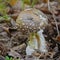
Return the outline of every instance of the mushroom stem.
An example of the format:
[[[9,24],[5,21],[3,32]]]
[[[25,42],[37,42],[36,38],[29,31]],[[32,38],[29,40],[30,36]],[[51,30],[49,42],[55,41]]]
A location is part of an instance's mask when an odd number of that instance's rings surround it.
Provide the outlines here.
[[[38,33],[40,40],[40,49],[39,47],[40,52],[46,53],[47,51],[48,53],[47,46],[47,45],[44,37],[42,33],[43,33],[43,30],[40,30]]]
[[[47,53],[48,52],[47,47],[47,45],[44,37],[42,33],[44,31],[42,30],[41,30],[35,34],[33,34],[35,35],[30,37],[33,37],[31,41],[31,38],[26,49],[26,54],[28,55],[32,55],[33,52],[34,54],[35,49],[37,49],[42,53]]]

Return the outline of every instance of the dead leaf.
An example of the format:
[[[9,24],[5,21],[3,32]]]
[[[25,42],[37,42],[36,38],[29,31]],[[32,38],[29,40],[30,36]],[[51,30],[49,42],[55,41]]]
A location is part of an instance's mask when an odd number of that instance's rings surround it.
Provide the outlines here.
[[[59,43],[60,42],[60,35],[56,37],[56,39]]]

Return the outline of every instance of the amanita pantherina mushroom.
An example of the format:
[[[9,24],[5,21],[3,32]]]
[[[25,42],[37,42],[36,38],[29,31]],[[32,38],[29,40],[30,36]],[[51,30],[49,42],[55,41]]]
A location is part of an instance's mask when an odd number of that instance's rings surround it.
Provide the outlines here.
[[[42,34],[42,30],[48,23],[46,15],[44,14],[40,11],[34,8],[28,8],[30,9],[26,9],[20,13],[16,21],[17,25],[19,26],[20,30],[23,34],[24,35],[28,36],[30,41],[28,43],[28,47],[27,45],[26,51],[27,55],[31,55],[33,52],[34,51],[36,50],[34,49],[39,49],[40,51],[44,53],[47,52],[45,40],[43,35]],[[27,50],[28,50],[28,51],[27,52]]]

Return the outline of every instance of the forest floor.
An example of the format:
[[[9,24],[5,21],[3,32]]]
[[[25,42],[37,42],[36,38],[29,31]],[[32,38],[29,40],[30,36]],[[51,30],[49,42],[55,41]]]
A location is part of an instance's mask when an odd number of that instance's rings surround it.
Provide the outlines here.
[[[9,23],[4,21],[0,21],[0,60],[4,59],[3,60],[5,59],[5,56],[8,56],[6,58],[14,57],[19,58],[21,59],[19,60],[60,60],[60,4],[56,2],[51,2],[51,6],[52,6],[50,12],[48,9],[48,5],[43,3],[42,4],[38,4],[34,6],[36,8],[43,12],[48,18],[48,26],[46,26],[43,33],[47,43],[48,49],[48,53],[44,54],[44,53],[37,52],[33,55],[29,56],[26,55],[26,51],[27,43],[26,45],[27,41],[27,38],[25,36],[21,36],[21,33],[15,24],[15,21],[17,17],[19,14],[19,12],[22,12],[19,10],[11,10],[10,8],[10,12],[9,10],[8,15],[11,15],[11,19],[12,18],[10,22]],[[52,13],[51,11],[52,9],[53,11]]]

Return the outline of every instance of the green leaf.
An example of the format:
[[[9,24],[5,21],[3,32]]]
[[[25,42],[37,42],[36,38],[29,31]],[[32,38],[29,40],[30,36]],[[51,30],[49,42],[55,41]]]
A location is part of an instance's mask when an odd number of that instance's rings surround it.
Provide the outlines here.
[[[10,60],[8,56],[7,57],[6,55],[5,60]]]
[[[11,60],[13,60],[12,56],[10,59]]]
[[[3,17],[6,21],[10,21],[11,18],[7,15],[4,15]]]
[[[33,7],[35,3],[35,0],[33,0],[31,7]]]
[[[11,19],[8,15],[3,15],[5,16],[0,16],[0,22],[6,21],[4,22],[10,22],[10,18]]]

